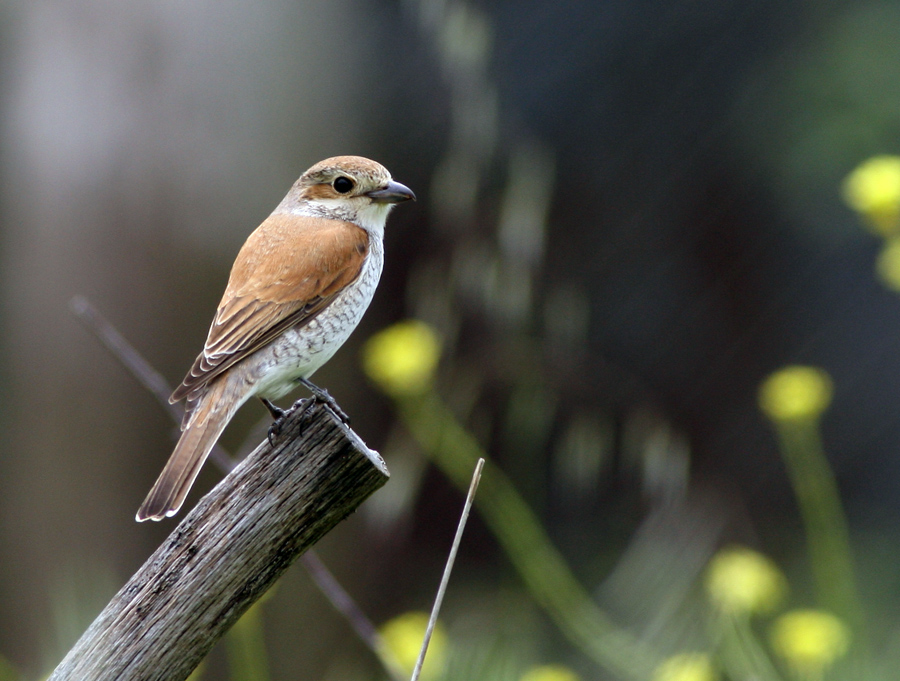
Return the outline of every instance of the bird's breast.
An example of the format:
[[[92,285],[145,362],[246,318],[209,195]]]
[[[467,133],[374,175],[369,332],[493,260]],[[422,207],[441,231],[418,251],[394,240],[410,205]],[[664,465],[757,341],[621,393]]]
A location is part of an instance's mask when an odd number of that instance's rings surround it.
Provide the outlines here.
[[[358,324],[373,298],[381,274],[383,263],[383,244],[380,239],[371,239],[369,251],[358,277],[335,297],[333,301],[311,320],[287,330],[273,342],[257,351],[249,364],[252,368],[246,379],[255,385],[254,394],[273,399],[283,396],[293,389],[300,378],[308,378],[331,358],[344,343]]]

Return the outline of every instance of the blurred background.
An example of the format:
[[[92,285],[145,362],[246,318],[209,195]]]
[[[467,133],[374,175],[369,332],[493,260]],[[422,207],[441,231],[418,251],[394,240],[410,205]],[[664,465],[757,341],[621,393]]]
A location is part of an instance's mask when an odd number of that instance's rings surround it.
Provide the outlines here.
[[[352,417],[354,429],[386,458],[393,480],[320,544],[319,555],[376,625],[430,605],[464,497],[429,460],[395,402],[364,376],[359,356],[367,337],[409,316],[431,324],[443,341],[435,393],[515,485],[576,577],[610,621],[663,656],[706,646],[696,592],[708,560],[721,547],[738,542],[772,558],[788,578],[790,607],[815,606],[804,524],[772,423],[758,408],[758,387],[771,373],[793,363],[820,367],[833,382],[833,401],[821,420],[821,440],[838,482],[873,656],[900,641],[900,295],[876,268],[885,243],[842,199],[843,179],[869,157],[900,151],[900,1],[781,1],[361,0],[143,2],[0,1],[0,348],[0,655],[27,680],[47,675],[115,592],[174,527],[174,522],[136,525],[132,516],[173,447],[174,423],[67,309],[72,296],[83,293],[174,386],[198,353],[239,245],[306,168],[328,155],[357,154],[377,159],[420,197],[392,214],[386,237],[386,267],[374,303],[351,340],[316,377]],[[467,678],[518,678],[534,665],[563,665],[584,680],[623,677],[576,645],[538,603],[477,511],[462,547],[443,615],[451,647],[485,662]],[[374,679],[385,673],[299,565],[290,569],[263,608],[267,679]],[[266,412],[250,403],[221,440],[231,452],[246,452],[263,437]],[[221,646],[210,655],[203,679],[234,679]],[[208,464],[188,502],[188,508],[222,475]]]

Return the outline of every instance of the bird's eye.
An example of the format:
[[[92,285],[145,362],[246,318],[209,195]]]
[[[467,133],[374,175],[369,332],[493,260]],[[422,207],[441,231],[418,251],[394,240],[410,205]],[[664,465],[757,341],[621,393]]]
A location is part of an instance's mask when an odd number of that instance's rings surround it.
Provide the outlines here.
[[[335,190],[336,191],[341,194],[345,194],[351,191],[354,186],[354,182],[350,178],[343,176],[339,176],[333,181],[332,185]]]

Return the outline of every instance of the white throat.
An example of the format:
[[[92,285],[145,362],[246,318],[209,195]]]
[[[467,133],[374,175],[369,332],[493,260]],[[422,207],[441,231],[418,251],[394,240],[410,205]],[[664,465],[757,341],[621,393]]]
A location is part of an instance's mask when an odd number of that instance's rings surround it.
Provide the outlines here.
[[[353,223],[364,229],[369,233],[383,238],[386,221],[393,204],[368,201],[360,206],[352,204],[343,199],[320,199],[300,201],[289,201],[287,196],[279,205],[274,212],[314,217],[322,217],[332,219],[338,219]]]

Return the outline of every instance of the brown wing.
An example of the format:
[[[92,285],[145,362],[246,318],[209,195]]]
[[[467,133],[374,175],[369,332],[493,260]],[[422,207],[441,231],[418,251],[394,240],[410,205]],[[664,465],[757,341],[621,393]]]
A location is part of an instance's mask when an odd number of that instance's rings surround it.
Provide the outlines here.
[[[365,231],[352,223],[336,220],[280,214],[271,216],[249,237],[236,258],[227,287],[212,324],[203,350],[182,383],[171,396],[170,401],[176,402],[204,386],[232,365],[269,343],[286,329],[309,321],[332,301],[338,293],[357,278],[368,250],[368,236]]]

